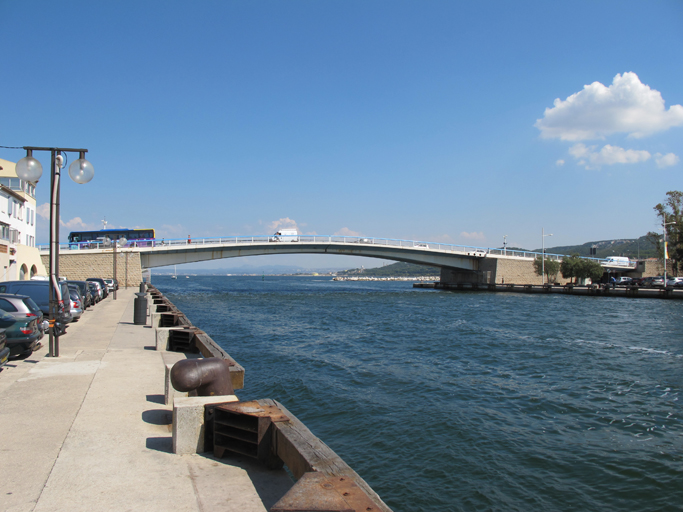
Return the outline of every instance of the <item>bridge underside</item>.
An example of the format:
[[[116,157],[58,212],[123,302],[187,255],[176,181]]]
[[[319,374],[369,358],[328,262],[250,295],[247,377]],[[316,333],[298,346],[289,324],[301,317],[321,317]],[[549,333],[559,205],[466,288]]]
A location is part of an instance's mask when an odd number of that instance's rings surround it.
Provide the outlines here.
[[[142,268],[151,268],[213,260],[239,257],[281,254],[329,254],[367,257],[398,261],[416,264],[475,271],[479,268],[478,258],[471,256],[413,248],[364,245],[360,244],[328,243],[281,242],[273,243],[222,246],[208,245],[190,245],[181,248],[175,247],[170,248],[158,247],[140,251]]]

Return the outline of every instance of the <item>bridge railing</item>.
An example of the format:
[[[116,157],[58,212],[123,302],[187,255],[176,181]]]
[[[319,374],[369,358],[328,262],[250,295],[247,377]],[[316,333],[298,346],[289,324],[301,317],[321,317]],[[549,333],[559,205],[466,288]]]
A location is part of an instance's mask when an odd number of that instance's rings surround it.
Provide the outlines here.
[[[533,259],[542,254],[538,252],[501,249],[423,241],[355,236],[321,235],[286,235],[280,236],[270,235],[268,236],[234,236],[224,237],[168,239],[162,238],[150,243],[145,240],[143,250],[161,250],[165,248],[177,248],[183,246],[191,247],[196,246],[254,245],[268,243],[286,244],[309,243],[329,243],[352,244],[404,248],[409,248],[417,250],[426,250],[477,256],[495,255]],[[95,242],[60,244],[60,252],[84,249],[109,249],[112,245]],[[545,253],[546,258],[552,260],[560,260],[567,255]],[[49,252],[49,245],[38,245],[41,252]],[[605,259],[584,257],[589,259],[604,263]]]

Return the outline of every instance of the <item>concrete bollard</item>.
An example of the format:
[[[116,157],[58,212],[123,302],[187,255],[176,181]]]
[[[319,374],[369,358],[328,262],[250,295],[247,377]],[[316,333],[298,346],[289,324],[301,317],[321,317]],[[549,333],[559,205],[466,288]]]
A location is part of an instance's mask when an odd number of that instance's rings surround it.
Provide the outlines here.
[[[178,455],[203,453],[205,444],[205,430],[204,417],[205,405],[239,401],[237,397],[233,395],[226,396],[182,397],[175,397],[173,405],[173,430],[172,434],[173,452]]]
[[[173,364],[170,363],[165,365],[165,405],[169,405],[174,404],[175,398],[179,397],[183,398],[188,396],[188,392],[179,392],[172,386],[170,376],[171,371]]]

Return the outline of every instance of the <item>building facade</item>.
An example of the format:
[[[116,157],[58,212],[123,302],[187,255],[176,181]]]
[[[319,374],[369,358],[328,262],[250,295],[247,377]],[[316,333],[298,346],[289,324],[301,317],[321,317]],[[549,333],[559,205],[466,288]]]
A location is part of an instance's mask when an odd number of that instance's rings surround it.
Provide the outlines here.
[[[37,219],[35,194],[36,184],[19,179],[15,171],[15,163],[0,158],[0,281],[29,279],[35,275],[46,276],[47,272],[40,257],[39,251],[36,247],[36,227]]]

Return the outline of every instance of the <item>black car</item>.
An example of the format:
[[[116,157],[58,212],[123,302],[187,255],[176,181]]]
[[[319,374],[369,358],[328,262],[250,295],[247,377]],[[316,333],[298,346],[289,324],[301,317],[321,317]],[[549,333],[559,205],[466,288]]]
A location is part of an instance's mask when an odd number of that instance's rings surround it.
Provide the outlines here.
[[[25,295],[4,294],[0,294],[0,310],[12,316],[16,322],[6,328],[4,333],[7,339],[7,346],[10,350],[10,356],[22,355],[23,356],[29,355],[40,346],[38,341],[43,338],[44,332],[47,328],[47,322],[43,322],[43,313],[31,298]]]
[[[103,298],[106,298],[108,295],[108,288],[106,282],[101,278],[87,278],[86,281],[90,281],[99,283],[102,288],[103,292]]]
[[[94,302],[90,288],[90,287],[87,281],[82,281],[71,280],[67,281],[67,285],[76,285],[78,286],[84,301],[83,309],[87,309],[87,307],[94,305]]]
[[[6,364],[9,358],[10,350],[6,345],[6,338],[4,333],[0,333],[0,368]]]
[[[92,303],[93,305],[98,303],[101,300],[100,295],[98,291],[98,283],[97,283],[90,281],[86,281],[88,285],[89,289],[91,293]]]
[[[45,317],[49,318],[49,282],[46,280],[32,281],[14,281],[0,282],[0,293],[5,293],[26,295],[32,298],[41,310]],[[59,283],[63,300],[58,305],[58,310],[56,316],[56,327],[58,335],[63,335],[66,331],[66,325],[73,320],[70,311],[70,295],[67,283],[63,281]]]

